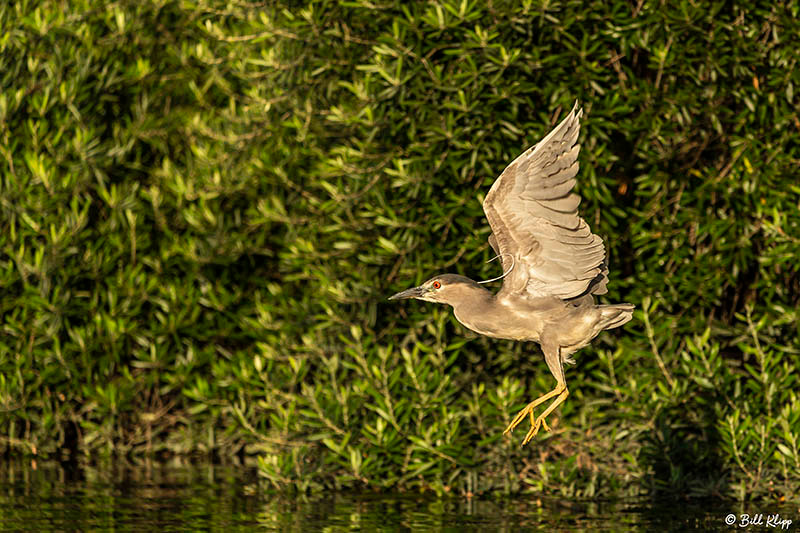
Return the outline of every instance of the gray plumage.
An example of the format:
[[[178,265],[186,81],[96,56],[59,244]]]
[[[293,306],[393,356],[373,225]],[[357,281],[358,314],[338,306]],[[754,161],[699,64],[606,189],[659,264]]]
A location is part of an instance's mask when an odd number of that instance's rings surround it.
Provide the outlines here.
[[[578,214],[580,199],[572,190],[578,170],[578,138],[582,113],[576,104],[566,118],[538,143],[524,152],[509,164],[492,186],[482,205],[492,231],[488,242],[501,259],[504,273],[502,289],[494,295],[472,279],[453,274],[439,275],[414,288],[393,295],[390,299],[412,298],[451,305],[458,321],[471,330],[490,337],[536,342],[540,344],[549,368],[557,381],[556,388],[527,405],[505,430],[506,434],[530,414],[531,428],[523,441],[523,445],[536,435],[540,427],[548,428],[545,419],[568,395],[563,369],[563,363],[575,363],[570,355],[586,345],[603,330],[621,326],[632,318],[634,306],[630,304],[595,305],[593,296],[607,293],[608,272],[603,241]],[[533,415],[533,408],[551,398],[556,399],[537,419]]]

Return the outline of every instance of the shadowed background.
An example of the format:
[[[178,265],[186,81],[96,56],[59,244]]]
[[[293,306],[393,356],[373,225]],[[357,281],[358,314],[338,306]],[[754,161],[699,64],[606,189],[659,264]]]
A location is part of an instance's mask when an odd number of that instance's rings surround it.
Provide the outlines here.
[[[0,7],[0,447],[7,456],[38,456],[78,462],[109,457],[168,457],[175,454],[257,458],[260,476],[271,486],[434,490],[462,494],[532,491],[575,497],[653,495],[796,499],[800,479],[800,389],[796,369],[800,354],[800,208],[796,34],[800,33],[796,3],[588,2],[310,2],[121,1],[105,3],[41,0]],[[392,306],[385,297],[445,270],[483,279],[498,275],[480,202],[505,165],[562,119],[577,98],[584,106],[578,186],[582,216],[605,241],[610,263],[609,294],[599,301],[636,303],[634,320],[575,354],[578,364],[566,370],[571,396],[549,421],[554,428],[523,449],[500,433],[516,410],[554,385],[537,345],[478,338],[457,323],[447,308],[420,303]]]

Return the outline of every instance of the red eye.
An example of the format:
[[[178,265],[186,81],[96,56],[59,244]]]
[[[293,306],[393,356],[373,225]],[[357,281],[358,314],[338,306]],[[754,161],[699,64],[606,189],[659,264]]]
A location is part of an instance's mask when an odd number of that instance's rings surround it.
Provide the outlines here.
[[[441,286],[441,284],[438,280],[433,282],[432,287],[435,289],[439,289]]]

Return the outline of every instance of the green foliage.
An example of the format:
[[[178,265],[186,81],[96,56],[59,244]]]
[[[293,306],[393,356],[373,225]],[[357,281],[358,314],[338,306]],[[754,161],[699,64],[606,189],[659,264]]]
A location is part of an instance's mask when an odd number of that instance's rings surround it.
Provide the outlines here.
[[[327,2],[255,4],[201,0],[108,3],[40,1],[0,6],[0,440],[10,454],[255,453],[264,479],[273,486],[402,488],[460,493],[535,491],[579,497],[641,494],[797,498],[800,479],[800,408],[796,368],[800,359],[800,207],[796,44],[798,7],[795,3],[587,2]],[[578,365],[567,373],[571,396],[552,418],[554,428],[523,449],[500,433],[519,407],[554,386],[536,347],[475,337],[456,323],[449,309],[420,303],[388,304],[385,296],[446,270],[484,279],[496,275],[480,201],[501,169],[563,117],[576,98],[584,105],[579,189],[584,217],[606,241],[612,277],[607,301],[637,303],[635,320],[577,353]]]

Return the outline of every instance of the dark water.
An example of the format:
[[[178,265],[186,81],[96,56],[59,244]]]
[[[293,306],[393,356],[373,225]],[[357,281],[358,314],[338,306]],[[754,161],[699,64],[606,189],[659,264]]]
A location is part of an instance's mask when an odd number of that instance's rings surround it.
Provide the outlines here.
[[[212,466],[150,466],[68,469],[56,465],[0,464],[0,531],[287,531],[458,531],[740,531],[800,531],[800,510],[797,505],[774,506],[736,503],[654,503],[648,500],[612,502],[575,502],[532,496],[509,498],[437,498],[433,495],[403,494],[326,493],[290,497],[272,493],[259,484],[254,469]],[[762,524],[739,527],[741,513],[763,513]],[[791,524],[768,524],[768,513],[780,513],[781,520],[793,520]],[[726,526],[725,517],[733,512],[738,524]]]

